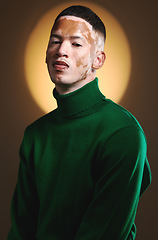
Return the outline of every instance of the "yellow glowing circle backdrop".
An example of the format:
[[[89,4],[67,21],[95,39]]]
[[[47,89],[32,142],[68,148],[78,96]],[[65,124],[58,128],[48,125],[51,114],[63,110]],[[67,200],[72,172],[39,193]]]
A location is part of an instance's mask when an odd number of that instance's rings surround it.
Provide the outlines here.
[[[129,79],[131,68],[131,57],[130,50],[127,38],[121,26],[114,16],[101,6],[88,2],[77,2],[77,4],[82,4],[89,7],[99,15],[105,24],[107,32],[107,37],[105,46],[106,60],[104,65],[101,69],[97,71],[97,76],[99,79],[99,87],[102,92],[106,97],[111,99],[116,102],[119,102],[125,91],[127,87]],[[28,40],[25,52],[25,57],[24,61],[25,71],[26,78],[29,89],[33,97],[36,102],[44,112],[48,112],[56,108],[56,102],[52,95],[52,91],[54,86],[50,79],[47,71],[47,67],[45,63],[45,55],[52,25],[55,18],[61,10],[71,5],[74,5],[74,2],[67,2],[67,3],[59,5],[55,7],[44,15],[38,22],[31,34]]]

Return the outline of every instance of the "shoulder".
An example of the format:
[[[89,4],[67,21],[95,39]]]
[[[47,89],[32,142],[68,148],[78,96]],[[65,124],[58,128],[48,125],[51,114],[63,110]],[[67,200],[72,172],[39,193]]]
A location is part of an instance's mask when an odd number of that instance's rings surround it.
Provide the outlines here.
[[[121,141],[121,143],[129,146],[133,142],[138,143],[141,139],[141,141],[146,142],[146,137],[142,127],[141,126],[137,119],[127,110],[126,109],[110,100],[106,99],[105,101],[105,105],[104,106],[98,115],[98,127],[100,134],[100,140],[103,144],[104,147],[106,141],[116,141],[115,145],[117,141]]]
[[[39,118],[26,127],[24,134],[24,139],[28,139],[28,141],[36,137],[37,139],[40,135],[41,136],[49,132],[50,128],[56,121],[56,109]]]
[[[137,127],[141,129],[143,128],[141,126],[137,119],[133,116],[133,114],[128,111],[128,110],[112,101],[113,100],[107,99],[105,101],[106,103],[104,109],[103,107],[102,115],[103,119],[102,117],[104,123],[109,125],[110,126],[114,127],[112,128],[118,127],[116,128],[121,129],[125,127]]]

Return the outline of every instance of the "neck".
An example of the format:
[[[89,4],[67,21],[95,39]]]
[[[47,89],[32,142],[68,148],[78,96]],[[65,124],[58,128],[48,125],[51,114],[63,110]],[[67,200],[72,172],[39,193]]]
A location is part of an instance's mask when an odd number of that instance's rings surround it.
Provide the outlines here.
[[[55,84],[56,91],[57,91],[59,95],[63,95],[68,94],[77,90],[81,88],[85,85],[89,83],[95,79],[96,77],[95,71],[94,73],[90,75],[90,76],[85,79],[82,79],[76,82],[71,84],[66,84],[60,83]]]
[[[56,88],[54,88],[53,93],[54,96],[57,101],[58,108],[57,112],[58,112],[60,116],[65,117],[72,118],[76,118],[85,116],[95,112],[104,104],[105,97],[104,96],[100,91],[98,87],[98,80],[96,77],[94,80],[77,90],[65,95],[60,95],[56,90]]]

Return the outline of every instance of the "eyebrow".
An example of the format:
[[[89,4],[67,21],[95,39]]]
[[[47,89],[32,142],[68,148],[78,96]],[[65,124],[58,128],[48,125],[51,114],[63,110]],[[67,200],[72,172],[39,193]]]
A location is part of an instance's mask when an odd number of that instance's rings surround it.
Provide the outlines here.
[[[78,39],[85,40],[85,38],[81,36],[70,36],[70,39]],[[53,37],[60,39],[62,39],[62,36],[61,36],[57,34],[52,34],[51,33],[50,38]]]

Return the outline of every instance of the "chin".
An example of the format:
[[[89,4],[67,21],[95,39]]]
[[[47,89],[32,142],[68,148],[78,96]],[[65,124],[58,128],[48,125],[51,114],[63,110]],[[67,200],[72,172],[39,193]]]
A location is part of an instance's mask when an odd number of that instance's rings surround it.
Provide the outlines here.
[[[70,79],[68,79],[62,76],[57,76],[55,77],[51,77],[52,82],[55,84],[67,84],[65,85],[70,84]]]

